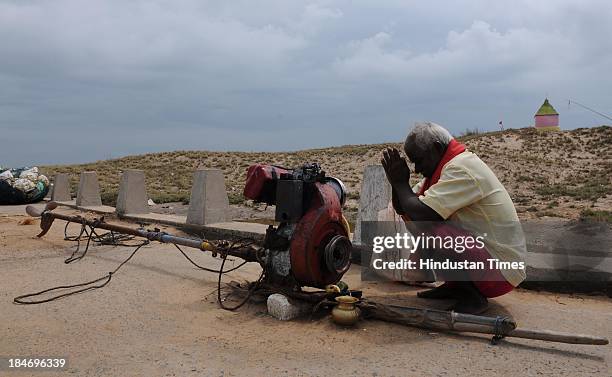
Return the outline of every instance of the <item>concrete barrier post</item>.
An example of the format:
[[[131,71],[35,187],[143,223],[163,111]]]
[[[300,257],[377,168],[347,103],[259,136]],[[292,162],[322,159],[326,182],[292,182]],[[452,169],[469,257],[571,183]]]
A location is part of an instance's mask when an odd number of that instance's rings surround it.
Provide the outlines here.
[[[187,224],[204,225],[213,223],[224,222],[230,220],[229,209],[229,203],[222,171],[218,169],[199,169],[195,171],[194,176],[187,219]]]
[[[64,173],[59,173],[54,178],[51,196],[51,200],[61,202],[68,201],[72,201],[70,183],[70,179],[69,175]]]
[[[363,175],[358,213],[353,239],[353,243],[357,245],[362,245],[362,227],[361,223],[364,221],[377,221],[378,217],[378,212],[383,209],[387,208],[388,204],[391,199],[391,187],[387,179],[382,165],[370,165],[365,167]]]
[[[133,169],[127,169],[121,176],[116,206],[116,213],[120,215],[131,214],[140,214],[149,213],[149,209],[145,184],[145,175],[143,170]]]
[[[86,171],[81,173],[80,178],[76,201],[76,205],[84,207],[100,206],[102,205],[97,174],[95,171]]]

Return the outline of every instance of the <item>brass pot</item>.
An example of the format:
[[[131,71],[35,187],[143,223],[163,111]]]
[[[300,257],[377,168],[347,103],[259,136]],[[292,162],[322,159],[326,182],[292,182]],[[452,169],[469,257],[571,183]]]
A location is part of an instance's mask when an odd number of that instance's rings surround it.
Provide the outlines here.
[[[360,299],[350,296],[339,296],[334,299],[338,303],[332,310],[332,318],[334,322],[340,325],[346,326],[350,326],[355,325],[359,318],[359,310],[355,305]]]

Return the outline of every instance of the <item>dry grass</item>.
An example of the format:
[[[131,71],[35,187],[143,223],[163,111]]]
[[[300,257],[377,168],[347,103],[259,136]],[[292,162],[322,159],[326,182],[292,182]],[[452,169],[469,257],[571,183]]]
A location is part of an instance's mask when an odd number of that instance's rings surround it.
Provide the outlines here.
[[[466,135],[460,138],[492,168],[511,195],[522,218],[552,216],[579,218],[583,210],[610,212],[612,195],[611,183],[612,171],[612,128],[608,126],[559,132],[540,132],[532,128]],[[199,167],[218,168],[224,172],[230,201],[235,204],[243,202],[242,192],[247,166],[257,162],[293,167],[309,162],[319,162],[326,172],[343,180],[350,192],[347,211],[354,214],[357,207],[363,169],[366,165],[379,163],[381,150],[390,146],[401,148],[401,143],[369,145],[352,145],[292,152],[267,153],[263,152],[232,152],[180,151],[131,156],[110,160],[78,165],[45,166],[40,169],[51,178],[57,173],[71,173],[73,190],[75,194],[80,171],[93,170],[98,172],[104,204],[114,204],[122,171],[129,168],[143,169],[146,174],[148,195],[156,202],[188,202],[193,171]]]

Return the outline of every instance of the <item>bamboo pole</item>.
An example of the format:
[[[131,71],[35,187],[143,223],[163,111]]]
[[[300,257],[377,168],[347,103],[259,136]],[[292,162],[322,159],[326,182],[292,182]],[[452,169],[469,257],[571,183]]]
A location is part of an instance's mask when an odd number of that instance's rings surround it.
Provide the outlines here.
[[[372,318],[412,326],[439,330],[478,333],[547,341],[574,344],[597,345],[606,345],[610,343],[607,338],[581,334],[564,333],[547,330],[542,330],[519,328],[513,320],[506,318],[499,318],[471,315],[453,312],[438,310],[403,307],[391,305],[385,305],[364,300],[357,305],[362,311],[365,318]]]

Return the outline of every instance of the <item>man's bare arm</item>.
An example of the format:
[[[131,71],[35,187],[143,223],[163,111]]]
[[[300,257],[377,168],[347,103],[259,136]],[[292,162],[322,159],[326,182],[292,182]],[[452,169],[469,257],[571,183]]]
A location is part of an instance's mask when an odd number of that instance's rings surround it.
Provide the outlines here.
[[[443,221],[442,217],[432,209],[420,201],[409,185],[410,171],[406,161],[394,147],[383,151],[383,157],[381,161],[388,179],[392,187],[392,203],[397,212],[401,215],[405,215],[413,221]]]
[[[419,200],[417,195],[412,190],[408,184],[406,185],[398,185],[401,187],[393,188],[392,194],[393,198],[392,199],[394,207],[400,215],[405,215],[413,221],[443,221],[443,218],[434,210]]]

